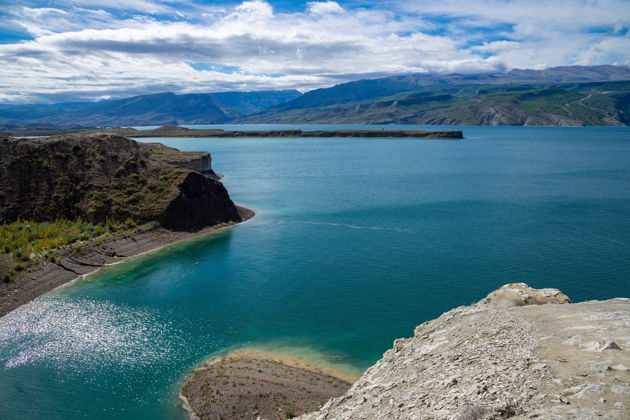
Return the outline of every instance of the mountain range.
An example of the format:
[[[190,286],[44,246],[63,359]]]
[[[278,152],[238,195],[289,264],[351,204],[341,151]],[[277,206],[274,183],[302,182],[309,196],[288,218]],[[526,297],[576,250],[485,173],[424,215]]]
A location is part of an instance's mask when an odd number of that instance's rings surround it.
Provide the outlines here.
[[[326,123],[367,124],[457,124],[494,125],[566,125],[570,126],[593,125],[630,125],[630,67],[605,65],[560,67],[543,70],[513,70],[506,73],[485,74],[409,75],[351,82],[324,89],[313,90],[291,101],[239,119],[242,123]]]
[[[539,70],[513,70],[501,73],[432,75],[428,74],[414,74],[355,81],[302,93],[296,90],[187,94],[161,93],[93,103],[73,103],[45,105],[0,106],[0,128],[54,128],[184,124],[263,123],[279,123],[413,124],[539,125],[564,126],[605,125],[630,125],[630,66],[603,65],[599,66],[568,66]]]
[[[249,114],[256,113],[266,108],[289,101],[302,95],[298,90],[279,90],[277,91],[240,92],[229,92],[190,94],[159,93],[114,100],[108,100],[95,103],[71,103],[47,105],[25,105],[14,107],[0,107],[0,126],[7,128],[19,127],[34,128],[58,127],[62,128],[77,127],[125,126],[142,125],[193,124],[221,124]]]

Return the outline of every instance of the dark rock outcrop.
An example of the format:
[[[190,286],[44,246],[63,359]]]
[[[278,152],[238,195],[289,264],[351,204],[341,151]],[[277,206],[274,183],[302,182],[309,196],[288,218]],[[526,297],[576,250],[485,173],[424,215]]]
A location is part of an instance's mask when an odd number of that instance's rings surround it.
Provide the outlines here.
[[[219,182],[191,169],[182,168],[190,157],[180,158],[180,166],[171,163],[131,139],[115,134],[70,135],[33,139],[0,138],[0,222],[10,222],[20,218],[39,221],[61,218],[86,220],[91,222],[120,221],[131,219],[138,223],[158,222],[164,227],[181,230],[195,230],[215,224],[240,221],[241,217],[223,185]],[[178,151],[170,148],[169,155],[175,157]]]
[[[161,215],[160,220],[161,225],[172,230],[189,230],[231,221],[240,221],[240,217],[224,186],[219,181],[211,180],[200,173],[189,172],[179,186],[179,193],[169,204]]]

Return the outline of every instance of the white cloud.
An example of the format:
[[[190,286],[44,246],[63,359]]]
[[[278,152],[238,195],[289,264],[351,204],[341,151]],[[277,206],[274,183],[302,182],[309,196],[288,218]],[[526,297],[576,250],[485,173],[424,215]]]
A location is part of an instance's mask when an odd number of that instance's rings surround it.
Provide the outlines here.
[[[23,7],[22,9],[25,16],[29,16],[37,18],[40,18],[46,15],[51,15],[57,14],[66,15],[69,13],[61,9],[51,8],[37,8]]]
[[[310,13],[317,15],[321,15],[331,13],[340,13],[344,11],[342,7],[336,2],[332,1],[325,1],[323,2],[320,1],[316,2],[307,2],[307,8]]]
[[[626,0],[529,0],[525,1],[517,0],[479,0],[475,1],[461,0],[442,0],[438,2],[431,0],[393,1],[398,7],[407,11],[426,14],[447,15],[453,17],[466,17],[478,19],[488,22],[527,23],[533,26],[571,29],[589,27],[599,25],[612,25],[620,18],[630,16],[630,3]]]
[[[494,52],[507,51],[519,48],[521,45],[521,43],[514,41],[499,40],[501,41],[485,42],[481,45],[476,45],[471,47],[471,51],[488,52]]]
[[[619,10],[603,7],[603,0],[582,1],[577,8],[559,0],[532,0],[528,3],[487,0],[471,3],[452,0],[401,2],[396,9],[343,7],[334,1],[308,2],[302,12],[279,12],[270,3],[260,0],[246,1],[234,7],[220,6],[204,7],[190,3],[180,12],[181,3],[134,0],[72,0],[73,7],[14,7],[10,9],[12,25],[20,25],[36,38],[32,41],[0,45],[0,101],[27,101],[66,98],[84,99],[169,90],[181,92],[286,88],[311,89],[349,80],[405,73],[431,73],[499,71],[506,68],[542,68],[555,65],[629,63],[630,50],[627,21],[621,19],[630,2],[608,1]],[[123,7],[128,2],[127,11],[147,4],[148,9],[168,13],[171,20],[148,14],[115,14],[111,8]],[[213,70],[196,70],[186,63],[208,63]],[[227,73],[215,70],[222,67],[239,69]]]
[[[264,1],[258,0],[248,1],[243,3],[235,8],[235,14],[230,16],[231,18],[240,19],[247,21],[267,20],[273,17],[273,10],[270,4]]]

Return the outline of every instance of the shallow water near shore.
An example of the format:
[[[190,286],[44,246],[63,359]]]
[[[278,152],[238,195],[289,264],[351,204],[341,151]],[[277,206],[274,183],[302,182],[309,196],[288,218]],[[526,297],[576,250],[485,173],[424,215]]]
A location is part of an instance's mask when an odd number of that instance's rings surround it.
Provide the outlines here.
[[[0,419],[169,419],[185,417],[177,406],[177,390],[190,369],[214,353],[242,347],[300,353],[315,363],[319,359],[358,372],[375,362],[397,337],[410,336],[417,325],[459,305],[470,304],[505,283],[523,281],[534,287],[558,287],[575,301],[630,296],[630,129],[624,128],[433,127],[412,126],[407,128],[464,129],[464,141],[397,139],[244,139],[152,139],[183,150],[207,150],[212,154],[214,170],[227,175],[223,180],[235,202],[255,210],[258,215],[244,224],[103,269],[86,280],[32,302],[0,320]],[[314,126],[335,129],[349,126]]]

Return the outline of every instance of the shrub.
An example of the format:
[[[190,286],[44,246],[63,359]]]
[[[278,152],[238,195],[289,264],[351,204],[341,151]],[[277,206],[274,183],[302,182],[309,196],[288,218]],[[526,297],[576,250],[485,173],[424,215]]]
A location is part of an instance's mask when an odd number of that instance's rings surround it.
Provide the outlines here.
[[[27,264],[23,263],[19,263],[10,268],[12,271],[17,272],[21,272],[25,270],[28,266]]]
[[[135,192],[129,197],[127,201],[130,203],[134,204],[138,203],[143,200],[144,200],[145,196],[145,194],[141,192]]]

